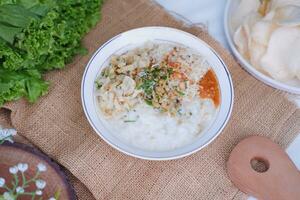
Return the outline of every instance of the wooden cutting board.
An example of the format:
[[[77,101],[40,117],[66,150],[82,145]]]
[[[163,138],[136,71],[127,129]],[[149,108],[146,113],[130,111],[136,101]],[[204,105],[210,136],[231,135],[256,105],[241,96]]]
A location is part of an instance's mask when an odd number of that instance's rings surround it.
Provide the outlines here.
[[[48,199],[55,196],[55,195],[59,195],[59,200],[71,200],[76,199],[76,197],[73,189],[67,180],[63,172],[61,171],[59,166],[52,161],[45,155],[33,148],[24,144],[14,143],[13,144],[6,142],[0,146],[0,177],[5,179],[6,185],[11,189],[13,188],[12,181],[16,182],[13,176],[13,172],[16,168],[10,172],[10,168],[14,166],[18,166],[19,163],[28,164],[28,169],[24,172],[25,178],[28,181],[36,175],[37,171],[40,171],[37,179],[40,179],[46,182],[45,188],[41,189],[42,193],[41,195],[38,195],[40,192],[36,195],[34,199]],[[40,189],[37,186],[35,180],[27,184],[28,186],[24,188],[24,192],[28,193],[35,192]],[[18,168],[17,176],[19,181],[18,186],[22,186],[23,183],[21,171]],[[20,195],[17,199],[31,200],[33,196],[27,195]],[[0,194],[3,194],[8,190],[0,187]],[[43,171],[46,169],[42,167],[45,166],[47,171]],[[22,166],[19,165],[19,166],[22,171]],[[38,170],[41,169],[42,171]]]
[[[228,174],[233,183],[242,191],[261,200],[300,200],[300,174],[296,167],[282,148],[267,138],[258,136],[252,136],[241,141],[232,151],[227,164]]]

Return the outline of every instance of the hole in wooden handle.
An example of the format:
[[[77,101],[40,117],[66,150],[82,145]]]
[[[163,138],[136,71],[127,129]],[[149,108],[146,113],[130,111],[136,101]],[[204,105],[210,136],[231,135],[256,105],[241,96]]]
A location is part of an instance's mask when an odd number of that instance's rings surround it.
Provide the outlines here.
[[[262,158],[258,157],[254,157],[256,158],[252,158],[250,162],[252,169],[257,172],[262,173],[263,173],[269,170],[270,165],[267,159]]]

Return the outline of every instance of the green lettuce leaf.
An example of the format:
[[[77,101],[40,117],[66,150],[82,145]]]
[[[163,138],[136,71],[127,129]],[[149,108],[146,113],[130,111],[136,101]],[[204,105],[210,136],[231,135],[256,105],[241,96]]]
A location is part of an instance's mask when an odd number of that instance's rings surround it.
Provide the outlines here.
[[[14,39],[16,35],[22,31],[22,28],[9,26],[10,25],[1,24],[0,22],[0,38],[1,38],[5,41],[6,41],[11,44],[13,44]],[[0,50],[1,52],[1,48]]]
[[[38,17],[35,13],[31,12],[22,6],[20,5],[10,4],[6,4],[8,5],[4,5],[0,6],[0,22],[6,24],[13,26],[18,27],[24,28],[30,23],[31,19],[37,19]]]
[[[7,17],[2,19],[0,14],[0,41],[0,106],[9,101],[16,100],[22,97],[27,98],[29,102],[34,102],[41,96],[47,93],[49,83],[43,80],[42,75],[50,70],[64,68],[67,63],[71,62],[73,57],[78,54],[83,54],[87,52],[81,45],[81,38],[100,20],[100,10],[103,0],[66,0],[62,1],[48,0],[0,0],[0,9],[10,7],[10,12],[2,10],[2,15]],[[8,20],[8,16],[14,16],[15,20]],[[1,25],[6,28],[1,30]],[[18,13],[15,9],[20,9]],[[23,20],[21,16],[25,16]]]
[[[45,81],[41,79],[41,76],[37,76],[37,75],[34,76],[29,72],[8,71],[0,69],[0,104],[2,104],[7,101],[9,101],[16,100],[22,97],[26,97],[27,98],[29,102],[35,102],[38,98],[39,97],[47,93],[48,87],[49,84]],[[37,73],[39,72],[34,72]]]

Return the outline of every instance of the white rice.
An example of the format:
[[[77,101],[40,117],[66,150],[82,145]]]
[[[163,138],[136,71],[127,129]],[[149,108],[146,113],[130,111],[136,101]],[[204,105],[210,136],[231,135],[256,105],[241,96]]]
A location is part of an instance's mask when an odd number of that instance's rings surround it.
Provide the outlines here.
[[[132,111],[127,114],[127,118],[132,119],[138,118],[138,123],[134,122],[132,123],[128,122],[124,122],[124,116],[106,121],[114,134],[123,141],[129,144],[144,150],[155,151],[166,151],[175,149],[186,145],[194,141],[199,137],[205,128],[209,126],[216,113],[216,110],[211,100],[198,100],[197,99],[186,103],[185,107],[188,112],[192,112],[191,116],[187,116],[179,120],[173,117],[166,115],[162,115],[147,105],[142,104],[135,108],[135,112]]]
[[[163,113],[146,104],[144,101],[137,98],[138,93],[130,96],[124,96],[124,91],[121,86],[122,91],[110,90],[115,92],[114,94],[102,88],[96,91],[95,94],[98,99],[98,105],[101,117],[106,123],[113,134],[121,140],[128,144],[143,150],[156,151],[167,151],[182,147],[195,141],[212,122],[214,119],[218,110],[211,99],[202,99],[199,97],[198,84],[197,84],[206,73],[211,68],[205,58],[193,51],[185,47],[180,46],[180,56],[175,59],[184,65],[192,67],[192,71],[186,73],[188,78],[196,83],[191,85],[184,92],[185,94],[180,111],[180,115],[173,116],[167,113]],[[150,57],[158,61],[162,60],[166,54],[174,48],[174,45],[166,44],[158,44],[148,43],[141,47],[125,53],[122,57],[129,55],[133,56],[135,60],[129,67],[145,67],[149,61]],[[110,84],[108,78],[102,78],[103,85]],[[135,86],[135,83],[131,83],[131,87],[127,87],[126,91],[132,90]],[[101,110],[109,110],[109,116]],[[125,63],[118,63],[121,65],[128,68]],[[122,99],[121,104],[116,101]],[[123,95],[119,97],[118,94]]]

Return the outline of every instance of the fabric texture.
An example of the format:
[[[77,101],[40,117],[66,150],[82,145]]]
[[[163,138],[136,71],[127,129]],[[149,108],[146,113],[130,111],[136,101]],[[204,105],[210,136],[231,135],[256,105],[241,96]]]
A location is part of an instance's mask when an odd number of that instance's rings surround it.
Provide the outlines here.
[[[30,104],[23,100],[5,105],[5,107],[11,110],[11,120],[14,128],[31,142],[66,168],[88,188],[96,199],[206,199],[242,199],[246,196],[239,192],[230,181],[226,173],[226,162],[233,147],[242,139],[251,135],[258,135],[267,136],[285,148],[300,130],[300,111],[284,97],[284,93],[273,89],[261,83],[244,71],[229,53],[204,30],[196,27],[187,27],[170,16],[160,7],[145,0],[108,0],[105,4],[102,11],[103,15],[101,23],[84,38],[84,45],[89,49],[89,55],[76,57],[73,62],[64,70],[56,71],[48,73],[46,78],[52,83],[49,94],[40,99],[36,104]],[[231,119],[222,134],[207,147],[191,156],[177,160],[158,162],[141,160],[127,156],[115,150],[104,142],[92,129],[87,120],[82,109],[80,93],[82,75],[88,61],[95,50],[106,41],[117,34],[133,28],[154,25],[174,27],[192,33],[206,42],[215,49],[227,65],[233,78],[235,94],[235,102]]]

